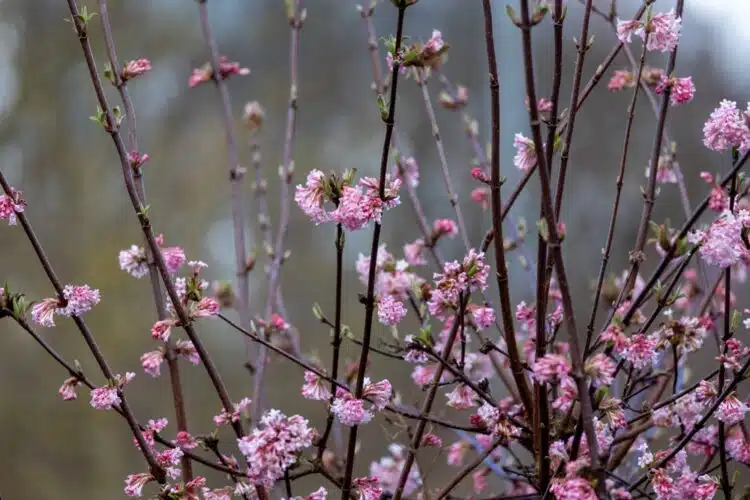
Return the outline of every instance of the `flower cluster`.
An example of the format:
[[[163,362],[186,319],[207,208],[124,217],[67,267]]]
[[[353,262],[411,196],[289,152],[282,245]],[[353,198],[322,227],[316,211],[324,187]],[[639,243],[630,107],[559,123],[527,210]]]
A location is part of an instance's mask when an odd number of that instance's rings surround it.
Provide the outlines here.
[[[46,298],[36,303],[32,308],[31,312],[32,320],[41,326],[48,327],[55,326],[54,319],[55,314],[68,317],[75,316],[80,316],[90,311],[100,300],[100,294],[98,289],[93,289],[88,285],[66,285],[63,289],[62,298]]]
[[[679,40],[681,28],[681,19],[672,10],[666,13],[658,13],[645,22],[639,20],[623,21],[618,19],[617,28],[617,36],[621,43],[631,43],[631,39],[633,34],[641,37],[646,43],[646,49],[650,51],[672,52],[676,47]]]
[[[11,188],[11,194],[0,193],[0,219],[7,220],[9,225],[16,225],[17,221],[17,214],[25,211],[26,203],[20,191]]]
[[[253,430],[251,434],[238,440],[239,449],[247,459],[248,467],[248,476],[252,484],[271,487],[279,478],[283,477],[285,471],[297,461],[297,455],[304,449],[311,446],[316,433],[309,425],[309,421],[298,415],[288,417],[277,410],[268,410],[261,419],[259,427]]]
[[[250,70],[241,66],[238,62],[230,62],[226,56],[221,56],[219,63],[219,75],[222,80],[228,78],[233,75],[238,75],[242,76],[250,74]],[[206,63],[203,67],[199,68],[193,69],[192,73],[188,80],[188,86],[192,88],[204,83],[214,80],[214,71],[211,63]]]
[[[339,387],[336,392],[336,397],[333,401],[330,410],[343,425],[351,426],[363,424],[367,423],[372,420],[375,412],[383,410],[387,405],[390,400],[392,393],[392,388],[389,380],[383,380],[376,383],[372,383],[369,378],[365,378],[361,399],[356,398],[350,391]],[[366,401],[371,403],[370,409],[367,408]]]

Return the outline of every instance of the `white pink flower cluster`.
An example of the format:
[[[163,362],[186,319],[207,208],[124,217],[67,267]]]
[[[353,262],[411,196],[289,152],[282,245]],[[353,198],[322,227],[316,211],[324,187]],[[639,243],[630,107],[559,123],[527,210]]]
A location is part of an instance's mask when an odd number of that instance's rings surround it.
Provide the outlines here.
[[[12,188],[10,195],[4,193],[0,194],[0,220],[7,220],[10,226],[16,225],[17,221],[17,214],[24,212],[26,205],[21,192]]]
[[[100,293],[98,289],[93,289],[88,285],[66,285],[63,290],[62,298],[47,298],[38,302],[32,307],[31,316],[33,321],[43,327],[51,327],[55,326],[54,319],[55,314],[68,317],[76,316],[80,316],[90,311],[96,305],[100,302]]]
[[[681,18],[677,16],[673,9],[668,12],[655,14],[645,22],[638,20],[634,20],[626,21],[618,20],[617,25],[617,36],[621,43],[631,43],[633,33],[646,41],[646,50],[653,51],[670,52],[674,50],[679,42],[681,27]]]

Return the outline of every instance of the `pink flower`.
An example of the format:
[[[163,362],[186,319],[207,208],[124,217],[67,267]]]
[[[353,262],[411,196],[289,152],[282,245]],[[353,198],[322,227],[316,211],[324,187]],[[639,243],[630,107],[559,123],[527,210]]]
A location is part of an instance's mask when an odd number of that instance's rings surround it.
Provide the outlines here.
[[[458,233],[458,228],[457,224],[453,221],[449,219],[439,219],[433,222],[433,230],[432,237],[433,241],[435,241],[442,236],[445,235],[449,236],[450,238],[454,238]]]
[[[490,190],[486,187],[477,187],[472,190],[471,195],[471,199],[475,202],[479,203],[483,210],[489,209]]]
[[[495,320],[495,314],[494,310],[490,307],[477,307],[471,311],[473,323],[480,329],[485,329],[490,327],[494,324]]]
[[[658,353],[656,349],[656,342],[640,333],[632,336],[627,346],[622,353],[626,360],[632,364],[634,368],[639,369],[646,367],[653,362]]]
[[[516,154],[513,161],[514,164],[520,171],[527,172],[537,166],[537,158],[534,143],[531,139],[527,138],[518,132],[515,136],[513,145],[516,149]]]
[[[423,50],[423,54],[428,55],[433,55],[440,51],[444,46],[444,44],[441,32],[437,30],[433,30],[430,40],[424,45]]]
[[[553,480],[550,490],[555,496],[556,500],[597,500],[596,492],[589,482],[580,477],[573,476],[568,478],[556,479]]]
[[[302,387],[301,392],[306,399],[323,401],[324,400],[329,400],[332,395],[329,388],[321,377],[315,373],[310,371],[304,371],[304,378],[305,382]]]
[[[356,399],[347,391],[339,389],[330,410],[338,419],[343,425],[352,426],[364,424],[368,423],[373,417],[372,413],[365,409],[364,401],[360,399]]]
[[[540,98],[538,101],[537,107],[538,111],[544,113],[548,113],[552,111],[552,104],[551,100],[544,98]]]
[[[174,351],[176,355],[184,359],[194,365],[198,365],[201,361],[200,356],[197,350],[194,345],[192,341],[177,340],[175,344]]]
[[[296,186],[295,201],[307,216],[311,218],[316,225],[330,220],[329,214],[322,208],[325,201],[325,174],[319,170],[313,170],[308,173],[306,184]]]
[[[125,481],[125,486],[124,491],[127,496],[132,497],[141,497],[143,487],[148,483],[156,479],[149,473],[139,473],[137,474],[132,474],[128,475]]]
[[[59,300],[55,298],[47,298],[34,304],[31,311],[31,316],[33,321],[43,327],[51,327],[55,326],[54,319],[54,314],[59,306]]]
[[[220,307],[217,301],[210,297],[203,297],[195,306],[194,308],[191,308],[190,315],[191,318],[206,317],[210,317],[215,316],[218,314]]]
[[[143,354],[140,359],[143,368],[145,372],[153,377],[158,377],[160,374],[160,370],[161,364],[164,360],[164,352],[161,350],[155,350]]]
[[[608,83],[608,90],[615,92],[617,91],[621,91],[627,88],[631,88],[635,86],[635,76],[628,71],[624,70],[615,71]]]
[[[16,225],[17,221],[17,214],[24,212],[26,205],[21,192],[12,188],[10,196],[6,194],[0,194],[0,220],[8,220],[9,225],[12,226]]]
[[[125,65],[121,73],[121,77],[123,81],[126,81],[133,78],[144,74],[152,69],[152,66],[150,60],[145,58],[141,58],[136,60],[130,61]]]
[[[646,48],[650,51],[672,52],[676,47],[679,40],[681,28],[681,20],[672,8],[668,13],[658,13],[652,17],[645,27],[649,34]],[[638,35],[645,39],[645,33],[641,29]]]
[[[633,34],[642,27],[642,22],[638,20],[623,21],[618,19],[617,24],[617,36],[618,40],[622,43],[631,43]]]
[[[118,259],[119,261],[120,269],[126,272],[136,279],[142,278],[148,274],[148,263],[146,253],[143,248],[133,244],[129,249],[120,251]]]
[[[462,465],[464,457],[469,448],[469,444],[464,441],[457,441],[450,445],[448,450],[447,463],[453,466],[458,466]]]
[[[80,383],[77,377],[68,377],[63,383],[58,392],[62,399],[65,401],[75,400],[77,397],[76,388]]]
[[[744,151],[750,147],[750,130],[744,117],[737,108],[737,104],[734,101],[722,100],[719,107],[712,112],[708,120],[704,125],[703,129],[704,139],[704,145],[708,148],[714,151],[724,151],[731,148],[739,148]]]
[[[227,56],[221,56],[220,61],[219,74],[221,79],[225,79],[233,75],[248,75],[251,71],[247,68],[242,68],[238,62],[229,62]],[[209,63],[200,68],[194,69],[188,80],[188,84],[191,89],[203,83],[210,81],[214,78],[214,73],[210,63]]]
[[[388,380],[382,380],[376,383],[372,383],[369,378],[365,377],[363,388],[362,397],[371,401],[375,409],[379,411],[384,409],[387,405],[392,395],[392,386]]]
[[[183,249],[175,246],[176,247],[169,247],[161,248],[161,252],[165,262],[168,272],[172,274],[176,273],[186,260],[185,254]]]
[[[420,175],[418,163],[413,157],[407,157],[399,161],[397,165],[395,176],[398,179],[402,182],[406,182],[410,187],[416,188],[419,184]]]
[[[79,316],[91,310],[100,300],[100,294],[98,289],[92,289],[87,285],[66,285],[63,290],[63,296],[66,306],[62,308],[58,308],[55,313],[66,316]]]
[[[240,451],[245,455],[248,465],[248,474],[251,483],[271,487],[279,478],[283,477],[285,471],[297,461],[297,455],[304,449],[311,446],[316,433],[309,425],[309,421],[298,415],[288,417],[279,411],[274,409],[266,412],[261,419],[260,425],[249,435],[237,440]]]
[[[485,469],[480,469],[473,472],[472,474],[473,492],[477,495],[486,489],[487,485],[487,477],[489,473],[489,468],[483,468]]]
[[[179,448],[171,448],[156,454],[157,463],[164,469],[168,477],[172,479],[178,478],[181,472],[179,466],[180,460],[184,454],[183,450]]]
[[[152,326],[151,330],[152,338],[160,340],[163,342],[167,342],[170,337],[171,328],[176,325],[176,321],[172,319],[162,320],[158,321]]]
[[[442,447],[443,443],[441,438],[435,434],[431,433],[423,435],[422,442],[422,447],[435,447],[439,448]]]
[[[721,403],[716,411],[715,415],[718,420],[725,423],[727,425],[732,425],[741,422],[744,418],[744,414],[750,411],[750,409],[734,395],[728,397]]]
[[[135,377],[134,373],[128,372],[125,376],[119,375],[115,375],[115,379],[107,386],[96,388],[91,391],[91,399],[90,403],[93,408],[103,410],[110,410],[114,405],[119,405],[121,401],[120,394],[121,389]]]
[[[378,487],[379,481],[378,477],[361,477],[353,480],[353,484],[359,491],[359,495],[358,500],[379,500],[384,490]]]
[[[168,424],[168,420],[165,418],[161,418],[155,420],[151,419],[146,426],[145,430],[141,433],[144,440],[150,447],[154,447],[155,443],[154,435],[160,432],[166,428]],[[133,442],[136,448],[140,450],[140,446],[137,439],[134,439]]]
[[[175,441],[172,443],[174,444],[182,449],[191,449],[196,448],[199,444],[197,440],[191,435],[185,431],[181,431],[177,433]]]
[[[446,395],[448,399],[447,405],[455,409],[460,410],[467,409],[475,406],[475,393],[471,388],[464,384],[458,384],[455,389]]]
[[[655,90],[656,94],[661,94],[665,91],[667,87],[671,87],[670,102],[672,106],[690,102],[693,98],[695,91],[695,87],[692,81],[692,77],[678,78],[672,77],[668,79],[664,77]]]
[[[692,243],[700,243],[700,254],[704,261],[711,265],[716,265],[723,268],[729,267],[740,261],[748,252],[742,241],[742,230],[750,221],[750,214],[743,210],[737,216],[726,210],[711,225],[706,232],[696,231],[690,234],[689,238]]]
[[[131,151],[128,155],[128,160],[132,169],[138,169],[149,160],[149,155],[144,153],[140,153],[137,151]]]
[[[423,255],[423,251],[425,247],[424,240],[420,238],[411,243],[404,245],[404,253],[405,259],[410,266],[418,266],[425,265],[427,262]]]
[[[552,383],[557,383],[567,378],[570,374],[571,368],[564,356],[556,354],[545,354],[544,356],[535,360],[533,367],[533,378],[541,384]]]
[[[393,494],[396,490],[405,464],[406,454],[403,446],[394,443],[387,446],[390,454],[381,458],[379,462],[371,462],[369,471],[370,477],[378,479],[378,487],[382,492]],[[406,482],[404,483],[403,493],[405,497],[411,497],[422,485],[422,480],[417,466],[413,464],[408,473]]]
[[[406,307],[392,295],[385,295],[378,298],[377,305],[378,319],[381,324],[388,326],[394,326],[401,322],[407,313]]]
[[[213,420],[216,426],[227,424],[231,422],[238,422],[240,419],[241,413],[250,405],[251,401],[249,398],[244,398],[239,402],[233,404],[233,411],[229,412],[225,409],[218,415],[214,416]]]
[[[584,369],[585,373],[590,376],[595,387],[609,386],[614,381],[613,376],[616,366],[610,357],[603,353],[599,353],[586,360]]]
[[[400,204],[400,199],[398,193],[401,183],[399,179],[392,180],[387,175],[384,201],[379,198],[379,180],[367,177],[361,179],[356,187],[345,186],[337,209],[331,213],[332,219],[341,224],[349,231],[355,231],[363,228],[371,222],[381,222],[383,212]]]

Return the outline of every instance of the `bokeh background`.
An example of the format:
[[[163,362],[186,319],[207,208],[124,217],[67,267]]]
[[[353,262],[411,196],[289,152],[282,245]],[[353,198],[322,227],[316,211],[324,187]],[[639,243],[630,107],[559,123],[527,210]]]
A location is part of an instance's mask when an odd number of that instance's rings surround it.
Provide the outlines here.
[[[101,290],[103,301],[86,318],[116,372],[136,371],[139,375],[127,391],[138,418],[173,417],[166,378],[152,379],[140,370],[139,355],[155,347],[148,331],[155,317],[149,285],[119,271],[117,252],[141,241],[137,222],[127,199],[115,153],[107,135],[88,119],[95,112],[95,99],[64,0],[0,0],[0,168],[28,199],[28,215],[63,282],[86,283]],[[217,92],[210,84],[189,90],[186,82],[191,70],[208,60],[195,1],[109,2],[120,60],[149,57],[155,69],[129,86],[136,106],[140,147],[152,157],[144,170],[152,220],[169,244],[183,245],[189,258],[205,260],[210,279],[232,279],[234,272],[226,151]],[[3,499],[118,498],[125,475],[145,469],[123,422],[114,413],[91,410],[84,392],[77,402],[62,403],[56,391],[66,375],[18,328],[4,320],[0,324],[0,495]],[[377,171],[383,131],[375,101],[365,27],[352,0],[307,0],[308,17],[301,34],[297,143],[294,153],[296,183],[312,168],[338,171],[351,167],[371,176]],[[679,159],[693,204],[708,191],[697,172],[726,170],[729,161],[701,147],[701,124],[721,98],[747,101],[747,41],[736,1],[688,2],[676,75],[692,75],[698,91],[694,103],[671,110],[668,131],[677,142]],[[281,159],[289,83],[288,60],[289,36],[283,0],[209,1],[210,18],[222,53],[250,68],[252,75],[229,80],[243,162],[249,163],[249,138],[239,122],[243,103],[260,100],[267,113],[260,140],[273,224],[278,220],[279,202],[276,171]],[[563,214],[568,227],[567,262],[579,310],[585,314],[610,212],[629,94],[608,94],[605,82],[599,86],[578,118]],[[294,205],[288,241],[292,259],[283,267],[282,284],[289,320],[299,330],[303,350],[328,361],[328,330],[310,314],[314,300],[331,313],[333,299],[334,229],[329,226],[313,227]],[[478,120],[483,141],[487,138],[489,104],[480,1],[422,0],[407,13],[406,35],[424,41],[438,28],[452,48],[443,74],[469,89],[468,113]],[[404,81],[398,101],[397,127],[402,153],[416,157],[422,170],[419,193],[429,220],[451,216],[427,115],[414,81]],[[502,3],[495,1],[502,104],[502,165],[510,187],[520,178],[511,163],[513,132],[526,132],[519,32],[506,19]],[[611,269],[624,267],[640,215],[640,193],[654,129],[653,113],[645,98],[640,100]],[[472,154],[458,113],[437,109],[437,116],[471,241],[479,242],[489,225],[489,215],[470,200]],[[53,293],[19,228],[0,227],[0,279],[36,300]],[[203,322],[199,331],[217,362],[235,400],[251,395],[251,379],[243,367],[244,343],[240,336],[217,322]],[[298,398],[302,371],[275,359],[267,374],[267,405],[309,416],[318,426],[324,420],[323,408]],[[210,431],[220,406],[203,369],[184,366],[190,428],[196,434]],[[356,294],[364,290],[353,269],[358,253],[369,249],[370,230],[347,236],[344,321],[359,333],[364,315]],[[68,360],[79,359],[85,371],[97,381],[96,366],[70,322],[60,321],[56,328],[41,332]],[[386,440],[405,443],[407,437],[378,421],[362,429],[357,471],[364,474],[370,462],[386,453]],[[419,235],[405,195],[403,205],[385,216],[383,239],[398,256],[404,243]],[[375,357],[370,371],[373,379],[392,378],[406,405],[422,401],[402,365]],[[551,26],[548,21],[534,35],[540,95],[548,95],[552,61]],[[574,60],[572,39],[580,29],[581,4],[571,0],[565,34],[563,103],[567,105]],[[591,22],[596,39],[587,59],[584,81],[591,75],[616,40],[610,27],[598,16]],[[654,219],[684,220],[675,185],[662,187]],[[528,273],[511,257],[513,303],[532,300]],[[523,217],[533,225],[538,208],[535,181],[513,210],[513,222]],[[248,177],[244,189],[250,248],[262,244]],[[375,25],[380,37],[393,33],[396,10],[383,1],[376,8]],[[261,264],[251,275],[253,313],[261,314],[267,293]],[[90,33],[100,69],[106,59],[97,18]],[[437,486],[444,457],[423,457]],[[461,258],[459,240],[444,243],[444,256]],[[620,1],[621,17],[629,17],[639,2]],[[648,63],[664,66],[667,57],[650,53]],[[301,495],[319,485],[316,478],[298,488]],[[434,100],[441,89],[436,78],[428,83]],[[628,68],[628,60],[621,54],[612,69]],[[378,338],[389,339],[391,330],[377,325]],[[399,334],[413,333],[414,323],[406,322]],[[657,1],[657,10],[671,9],[673,2]],[[359,351],[347,344],[345,354],[351,360]],[[604,10],[610,1],[596,0]],[[457,437],[443,432],[448,443]]]

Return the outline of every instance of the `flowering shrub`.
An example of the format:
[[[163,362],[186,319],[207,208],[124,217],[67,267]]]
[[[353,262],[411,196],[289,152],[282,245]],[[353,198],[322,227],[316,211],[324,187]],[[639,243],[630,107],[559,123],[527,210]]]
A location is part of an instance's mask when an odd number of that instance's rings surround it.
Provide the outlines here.
[[[235,284],[209,283],[207,265],[153,232],[141,172],[150,156],[135,149],[136,128],[127,87],[147,78],[153,64],[145,57],[119,64],[106,8],[99,19],[69,0],[70,14],[99,103],[94,119],[115,143],[129,200],[144,237],[118,253],[119,268],[132,278],[149,281],[157,311],[149,340],[157,345],[140,356],[141,369],[151,377],[168,376],[176,410],[174,426],[166,417],[146,420],[131,408],[133,372],[115,373],[84,319],[107,295],[89,284],[63,285],[32,226],[34,200],[24,200],[20,186],[10,186],[0,166],[0,217],[29,241],[51,284],[50,297],[26,297],[13,282],[0,289],[0,318],[17,324],[40,344],[65,373],[59,395],[64,402],[76,400],[80,391],[89,390],[91,407],[122,416],[146,464],[125,478],[124,494],[166,499],[267,499],[278,486],[284,498],[323,500],[334,490],[360,499],[447,498],[462,483],[493,498],[628,499],[643,497],[665,500],[713,498],[719,490],[729,499],[737,485],[730,468],[750,466],[750,440],[744,420],[750,409],[740,388],[750,369],[750,347],[742,340],[750,326],[750,309],[740,309],[732,288],[745,283],[750,265],[750,190],[742,171],[750,153],[750,109],[723,99],[702,125],[703,145],[731,161],[721,174],[700,173],[708,192],[679,228],[653,218],[659,188],[677,184],[685,197],[685,180],[664,127],[668,117],[697,98],[692,77],[674,75],[682,28],[683,0],[668,12],[657,12],[648,1],[631,17],[618,18],[585,1],[571,99],[565,111],[556,77],[549,97],[539,97],[530,33],[565,23],[564,1],[520,2],[506,11],[522,38],[528,130],[513,132],[513,152],[500,151],[498,75],[490,0],[483,0],[492,115],[489,156],[480,145],[478,126],[467,116],[468,89],[450,84],[449,45],[436,29],[425,42],[404,34],[405,18],[416,0],[392,0],[381,7],[397,9],[396,36],[384,40],[386,75],[374,64],[378,105],[384,125],[383,152],[378,177],[358,176],[354,170],[309,170],[304,179],[296,179],[292,166],[298,81],[294,70],[281,176],[281,215],[267,253],[268,303],[253,317],[247,291],[257,256],[246,251],[241,188],[245,171],[239,160],[231,107],[223,106],[229,159],[237,279]],[[567,229],[559,214],[578,112],[604,73],[609,75],[607,90],[632,94],[610,223],[585,330],[570,291],[563,251]],[[279,289],[290,209],[299,209],[312,225],[335,240],[337,262],[332,313],[314,304],[313,317],[332,331],[332,361],[327,365],[295,348],[296,325],[310,327],[310,318],[285,317]],[[428,222],[417,194],[421,169],[415,158],[394,153],[399,88],[412,84],[419,88],[433,129],[452,217]],[[609,266],[637,100],[644,93],[656,102],[656,142],[646,170],[643,210],[628,263],[611,276]],[[491,214],[492,223],[479,247],[470,243],[445,156],[429,87],[438,79],[443,87],[438,101],[447,112],[466,114],[469,139],[476,154],[471,199]],[[207,322],[225,322],[252,345],[246,364],[253,368],[254,394],[233,400],[196,329]],[[263,407],[264,368],[271,359],[298,371],[301,397],[312,401],[327,419],[318,429],[306,418]],[[187,423],[178,368],[186,362],[205,371],[221,404],[212,421]],[[583,88],[591,13],[608,20],[618,41],[614,50],[629,53],[633,68],[613,69],[610,57]],[[189,88],[213,84],[227,104],[228,82],[250,70],[217,54],[205,2],[200,2],[204,38],[213,58],[186,79]],[[71,318],[96,361],[97,373],[87,373],[55,351],[39,332]],[[383,357],[408,363],[412,382],[425,392],[419,408],[406,406],[390,380],[372,381],[367,369]],[[532,175],[540,178],[540,216],[532,242],[527,229],[511,225],[507,212]],[[534,303],[511,301],[509,282],[509,254],[536,243],[536,266],[526,265],[535,292]],[[342,324],[344,269],[357,270],[366,322],[356,330]],[[357,458],[360,426],[396,427],[366,476]],[[414,213],[421,233],[400,249],[383,241],[381,227]],[[307,15],[298,0],[287,1],[292,67],[298,65],[299,35]],[[371,251],[352,262],[344,261],[345,236],[356,231],[371,235]],[[503,205],[500,157],[509,158],[525,178]],[[103,74],[97,72],[89,29],[101,23],[109,61]],[[241,113],[249,135],[260,131],[266,113],[258,102],[249,102]],[[454,475],[428,479],[423,459],[440,460],[444,451]],[[308,476],[320,478],[324,485],[305,496],[294,496],[295,480]],[[716,369],[697,367],[687,382],[686,363],[707,352]],[[347,366],[340,358],[344,341],[358,345],[360,360]],[[262,191],[256,186],[263,231],[273,231]],[[377,346],[374,331],[375,316],[394,336]],[[124,112],[104,99],[105,83],[118,90]],[[459,239],[465,248],[446,259],[444,241]],[[374,4],[359,11],[373,33]],[[209,485],[205,471],[220,471],[225,483]],[[564,49],[556,43],[557,74]],[[403,326],[412,315],[419,327]],[[504,485],[489,486],[496,475]],[[333,432],[346,434],[337,444]]]

